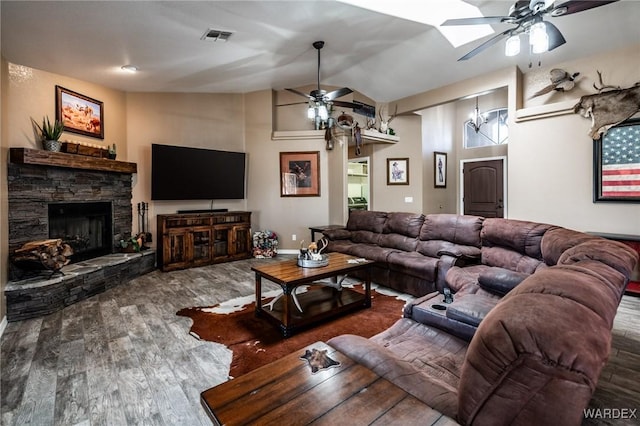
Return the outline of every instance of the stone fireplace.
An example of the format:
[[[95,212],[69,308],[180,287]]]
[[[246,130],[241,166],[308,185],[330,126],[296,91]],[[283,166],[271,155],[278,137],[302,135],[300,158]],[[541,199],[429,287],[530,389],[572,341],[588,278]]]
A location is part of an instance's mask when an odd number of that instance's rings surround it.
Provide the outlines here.
[[[114,252],[114,248],[121,239],[128,239],[132,233],[132,175],[135,171],[135,167],[119,171],[119,169],[107,170],[96,169],[94,164],[123,163],[110,160],[59,153],[50,153],[40,150],[11,150],[11,161],[8,165],[9,248],[10,253],[28,242],[61,237],[63,235],[52,235],[52,231],[68,218],[78,223],[67,225],[78,227],[80,219],[84,220],[88,216],[95,216],[95,205],[108,206],[111,212],[110,223],[105,223],[101,238],[109,236],[109,241],[103,242],[101,250],[91,251],[71,260],[77,261]],[[14,152],[26,152],[30,154],[38,155],[37,159],[54,154],[73,158],[77,163],[72,163],[69,158],[63,165],[42,161],[35,163],[14,158]],[[75,229],[86,235],[77,235],[81,239],[87,238],[90,231],[87,227],[96,226],[96,222],[81,230]],[[55,218],[56,210],[63,208],[62,217]],[[75,245],[74,250],[86,242],[78,241]],[[50,212],[54,213],[54,222],[50,223]],[[83,213],[85,207],[90,210]],[[15,273],[9,276],[15,279]],[[76,216],[73,220],[68,215]]]
[[[51,275],[51,271],[44,271],[35,276],[27,275],[15,265],[9,264],[9,282],[5,290],[7,302],[7,320],[12,321],[47,314],[148,272],[155,268],[155,252],[151,250],[140,253],[117,253],[118,242],[129,238],[132,234],[132,174],[137,172],[136,164],[100,158],[23,148],[11,148],[8,168],[9,253],[32,241],[60,238],[73,247],[75,254],[71,256],[72,264],[63,267],[61,274]]]

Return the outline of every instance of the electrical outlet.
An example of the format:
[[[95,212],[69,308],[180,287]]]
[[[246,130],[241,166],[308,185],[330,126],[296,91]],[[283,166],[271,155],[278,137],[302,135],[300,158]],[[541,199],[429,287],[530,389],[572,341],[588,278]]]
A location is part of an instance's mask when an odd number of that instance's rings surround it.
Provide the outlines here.
[[[412,203],[413,201],[413,197],[405,197],[404,199],[405,203]]]
[[[292,234],[292,241],[296,241],[297,240],[297,236],[296,234]]]

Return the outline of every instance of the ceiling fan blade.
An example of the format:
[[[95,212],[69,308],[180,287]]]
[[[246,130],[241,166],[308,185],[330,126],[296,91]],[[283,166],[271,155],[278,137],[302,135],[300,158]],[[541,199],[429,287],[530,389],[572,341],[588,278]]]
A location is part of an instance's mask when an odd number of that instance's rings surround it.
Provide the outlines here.
[[[587,10],[601,6],[611,3],[619,1],[620,0],[569,0],[552,8],[549,13],[553,16],[562,16],[579,12]]]
[[[509,29],[500,33],[489,39],[474,49],[472,50],[462,57],[457,60],[459,61],[468,60],[489,47],[497,43],[501,38],[514,32],[514,29]]]
[[[295,103],[278,104],[276,105],[277,107],[286,106],[299,105],[304,104],[308,104],[308,102],[293,102]]]
[[[351,89],[344,87],[345,88],[338,89],[328,93],[324,96],[325,99],[332,100],[343,96],[353,92]]]
[[[545,22],[546,27],[546,31],[548,38],[548,52],[566,43],[565,39],[558,28],[553,24],[549,22]]]
[[[308,94],[303,93],[295,89],[287,88],[285,90],[289,91],[298,95],[302,96],[311,100],[314,100],[314,98]]]
[[[449,19],[440,24],[442,26],[469,25],[495,24],[506,22],[513,20],[513,17],[503,16],[494,16],[490,17],[481,17],[467,18]]]
[[[350,102],[340,101],[332,101],[333,105],[336,106],[347,108],[355,109],[359,109],[363,106],[362,105],[356,104]]]

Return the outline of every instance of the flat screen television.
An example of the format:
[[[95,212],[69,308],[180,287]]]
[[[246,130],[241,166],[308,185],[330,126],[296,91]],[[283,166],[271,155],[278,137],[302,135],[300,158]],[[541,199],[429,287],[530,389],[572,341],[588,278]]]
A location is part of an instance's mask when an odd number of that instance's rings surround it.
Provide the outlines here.
[[[151,181],[151,200],[205,200],[228,199],[243,199],[245,195],[245,153],[156,144],[152,144]]]

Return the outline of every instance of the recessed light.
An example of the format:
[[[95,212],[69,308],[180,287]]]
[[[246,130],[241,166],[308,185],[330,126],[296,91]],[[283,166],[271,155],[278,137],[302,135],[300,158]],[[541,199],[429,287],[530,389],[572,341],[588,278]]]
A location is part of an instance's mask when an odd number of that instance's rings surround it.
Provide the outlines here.
[[[137,72],[139,70],[137,66],[131,65],[125,65],[121,67],[121,69],[128,72],[133,73]]]

